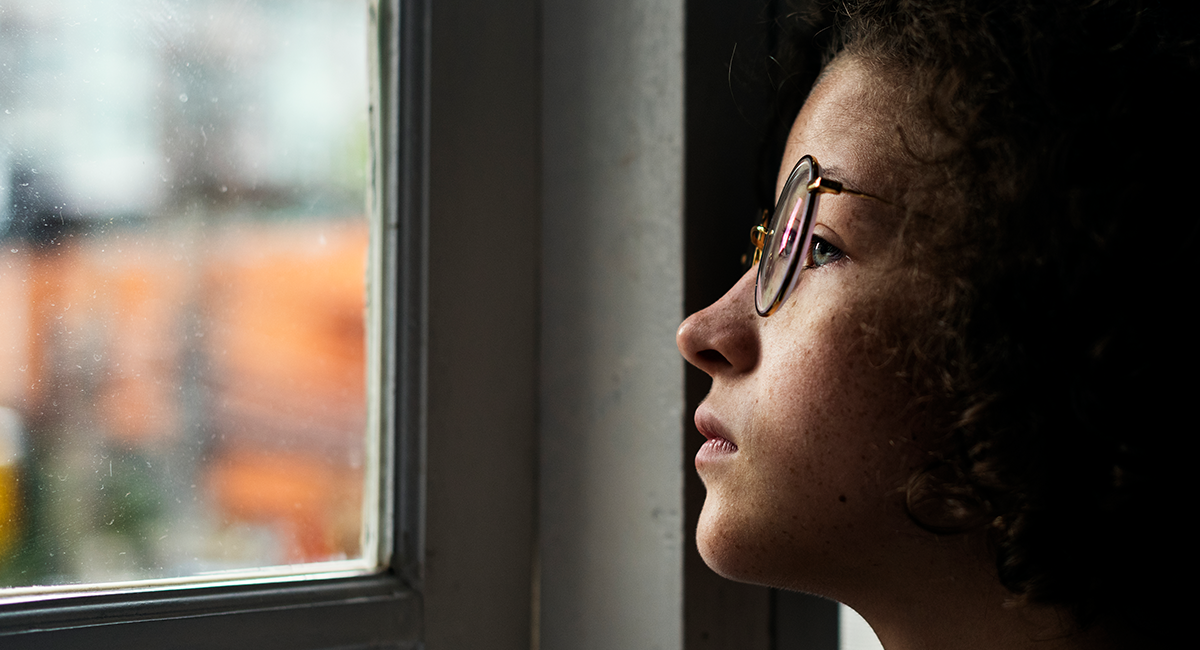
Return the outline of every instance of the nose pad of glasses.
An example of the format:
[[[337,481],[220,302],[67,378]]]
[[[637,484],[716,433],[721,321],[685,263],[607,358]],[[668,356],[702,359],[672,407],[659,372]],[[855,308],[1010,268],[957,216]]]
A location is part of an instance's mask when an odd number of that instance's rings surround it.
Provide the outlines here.
[[[760,225],[753,230],[751,235],[752,243],[754,247],[753,264],[757,264],[761,260],[766,238],[768,233],[765,227]]]
[[[767,229],[768,221],[770,214],[769,210],[764,209],[759,212],[758,220],[758,225],[752,227],[750,234],[750,245],[746,252],[742,255],[740,260],[743,273],[750,268],[760,262],[768,233]]]

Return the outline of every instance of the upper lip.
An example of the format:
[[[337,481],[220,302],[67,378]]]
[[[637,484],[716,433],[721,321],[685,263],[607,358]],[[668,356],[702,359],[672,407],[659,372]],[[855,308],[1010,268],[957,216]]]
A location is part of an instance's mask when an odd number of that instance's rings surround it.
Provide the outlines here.
[[[702,404],[697,410],[694,418],[695,424],[700,433],[708,440],[719,439],[724,439],[736,444],[735,442],[715,415]]]

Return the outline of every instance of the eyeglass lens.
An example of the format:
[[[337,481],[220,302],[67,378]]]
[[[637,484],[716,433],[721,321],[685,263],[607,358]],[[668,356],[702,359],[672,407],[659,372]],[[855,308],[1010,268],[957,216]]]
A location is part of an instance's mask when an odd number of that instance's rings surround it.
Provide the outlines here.
[[[780,195],[779,202],[769,220],[758,271],[755,297],[757,310],[760,315],[767,316],[774,312],[787,296],[811,238],[812,202],[808,186],[816,174],[814,161],[806,155],[800,161],[790,175]]]

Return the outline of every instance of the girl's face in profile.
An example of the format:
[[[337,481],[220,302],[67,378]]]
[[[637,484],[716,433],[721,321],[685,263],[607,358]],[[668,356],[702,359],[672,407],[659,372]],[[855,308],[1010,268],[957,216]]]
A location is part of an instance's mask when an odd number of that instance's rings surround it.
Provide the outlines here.
[[[697,427],[708,438],[695,463],[708,492],[698,528],[698,544],[705,561],[716,571],[733,579],[812,591],[834,597],[853,584],[879,584],[908,540],[921,534],[905,515],[903,485],[924,460],[906,415],[910,393],[864,336],[864,325],[886,320],[899,301],[883,295],[884,277],[895,272],[889,254],[903,213],[886,204],[845,193],[821,196],[816,212],[812,252],[792,296],[769,318],[758,317],[754,305],[755,271],[751,268],[723,298],[682,323],[676,339],[685,358],[713,377],[712,390],[695,415]],[[892,201],[901,196],[909,169],[894,142],[898,89],[878,79],[853,59],[838,59],[814,90],[793,125],[779,172],[778,189],[803,154],[817,159],[823,176],[844,183],[845,187]]]

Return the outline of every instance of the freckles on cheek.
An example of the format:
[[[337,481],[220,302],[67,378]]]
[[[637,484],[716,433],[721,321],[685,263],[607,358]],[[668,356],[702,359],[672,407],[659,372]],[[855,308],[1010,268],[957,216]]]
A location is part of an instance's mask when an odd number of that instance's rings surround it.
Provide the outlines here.
[[[786,480],[794,486],[809,491],[804,497],[827,503],[845,504],[849,500],[879,496],[881,491],[890,493],[904,484],[922,457],[910,442],[910,432],[903,422],[908,405],[904,388],[887,369],[871,364],[860,344],[843,339],[819,352],[812,350],[803,373],[798,373],[793,388],[774,402],[788,415],[774,423],[787,428],[785,455],[778,460],[786,469]]]

